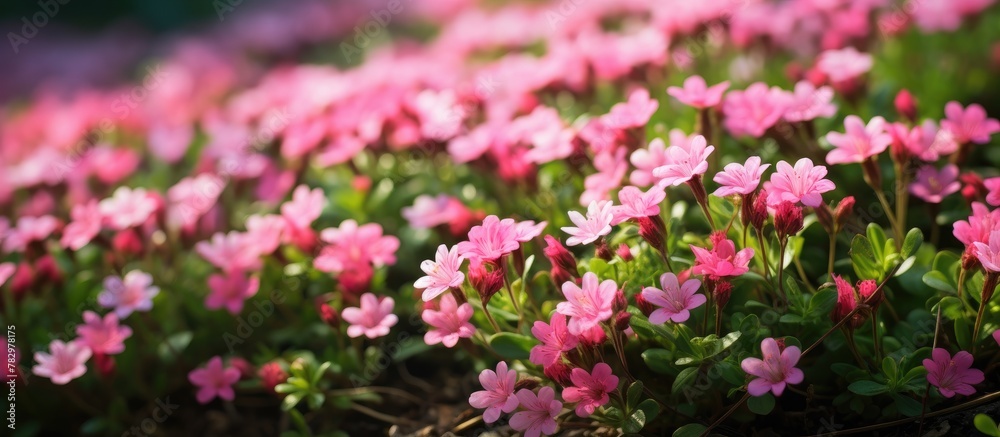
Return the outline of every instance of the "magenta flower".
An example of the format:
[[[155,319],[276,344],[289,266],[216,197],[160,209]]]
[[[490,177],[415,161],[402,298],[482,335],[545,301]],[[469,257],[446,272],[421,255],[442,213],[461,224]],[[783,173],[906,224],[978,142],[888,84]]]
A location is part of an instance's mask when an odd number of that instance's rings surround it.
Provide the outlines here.
[[[823,73],[833,82],[840,82],[850,80],[861,76],[870,71],[873,65],[873,57],[869,54],[859,52],[853,47],[848,47],[838,50],[828,50],[820,54],[817,63],[817,69]]]
[[[538,437],[543,434],[548,435],[554,434],[558,428],[555,420],[562,408],[562,402],[555,400],[555,392],[553,388],[546,386],[540,388],[537,395],[529,389],[522,389],[517,393],[517,397],[523,410],[512,415],[509,422],[512,429],[523,432],[523,437]]]
[[[672,86],[667,89],[667,93],[681,102],[689,106],[700,109],[718,106],[724,93],[729,87],[729,81],[725,81],[709,87],[701,76],[693,75],[684,80],[683,87]]]
[[[99,354],[112,355],[120,353],[125,350],[124,341],[132,335],[132,330],[127,326],[120,326],[118,316],[113,312],[105,315],[102,319],[97,313],[90,311],[84,311],[83,316],[84,324],[76,326],[76,333],[80,337],[79,341],[85,345],[94,353]]]
[[[923,366],[928,370],[927,379],[930,384],[936,387],[945,398],[952,398],[955,394],[972,395],[976,391],[973,385],[983,382],[985,378],[983,372],[977,369],[971,368],[974,358],[971,354],[965,351],[960,351],[952,357],[944,348],[935,348],[932,352],[932,359],[923,359]]]
[[[326,197],[322,189],[318,188],[310,190],[308,186],[300,185],[293,192],[292,199],[281,206],[281,214],[295,229],[305,229],[310,227],[313,222],[321,215],[323,208],[327,205]]]
[[[814,207],[819,206],[822,202],[822,194],[836,188],[833,182],[824,178],[828,172],[825,166],[815,166],[809,158],[802,158],[796,162],[794,167],[783,161],[779,161],[776,167],[776,172],[771,175],[770,180],[763,186],[768,193],[767,202],[769,206],[775,207],[783,201],[800,202],[804,205]]]
[[[49,352],[36,352],[34,358],[37,363],[31,370],[36,375],[48,378],[56,385],[63,385],[85,374],[87,369],[85,364],[92,355],[92,351],[80,341],[72,341],[65,343],[59,340],[54,340],[50,343]]]
[[[149,219],[158,208],[158,202],[154,196],[142,188],[132,189],[128,187],[118,187],[111,197],[103,200],[98,205],[100,213],[111,227],[117,230],[122,230],[141,225]]]
[[[794,92],[791,94],[783,116],[784,119],[789,122],[798,122],[809,121],[818,118],[829,118],[836,114],[837,108],[832,102],[834,95],[834,91],[830,87],[824,86],[817,88],[808,81],[800,81],[795,85]]]
[[[517,378],[517,371],[509,370],[505,362],[501,361],[497,364],[496,371],[485,369],[479,374],[479,379],[484,389],[471,394],[469,402],[472,407],[485,409],[483,419],[485,423],[494,423],[500,416],[501,412],[509,413],[515,410],[519,404],[519,397],[514,394],[514,389]]]
[[[612,152],[601,152],[596,155],[593,162],[596,172],[585,177],[584,184],[585,189],[580,198],[580,205],[587,205],[593,201],[608,200],[610,191],[619,187],[628,169],[628,164],[625,158],[627,151],[625,147],[619,147]]]
[[[231,401],[235,398],[235,393],[232,386],[240,380],[240,372],[237,368],[229,367],[224,368],[221,357],[215,356],[209,360],[205,367],[192,370],[188,375],[188,380],[194,385],[198,387],[196,394],[197,401],[202,404],[206,404],[216,397],[224,400]]]
[[[674,144],[666,150],[666,164],[653,170],[654,177],[660,178],[659,185],[666,186],[666,185],[677,186],[687,182],[697,175],[704,174],[708,168],[707,158],[715,150],[714,146],[709,146],[703,136],[697,135],[686,148]]]
[[[231,231],[227,234],[215,233],[209,241],[198,242],[195,246],[195,251],[206,260],[225,272],[242,272],[259,270],[261,266],[260,254],[257,250],[257,241],[248,234],[235,231]]]
[[[744,91],[732,91],[727,94],[723,106],[725,117],[723,123],[727,130],[734,136],[740,136],[747,135],[758,138],[764,135],[766,131],[777,123],[785,113],[789,98],[786,92],[777,87],[768,87],[764,82],[758,82],[751,85]]]
[[[169,224],[184,229],[190,229],[197,223],[198,219],[216,205],[218,198],[225,186],[225,181],[218,176],[212,174],[204,173],[197,176],[184,178],[167,191],[167,197],[170,203],[167,215]]]
[[[458,199],[445,194],[434,197],[423,195],[417,196],[412,206],[402,208],[401,213],[413,229],[431,229],[440,225],[446,225],[467,214],[468,210]]]
[[[338,228],[328,228],[321,231],[320,238],[328,244],[314,260],[314,264],[318,270],[334,273],[339,273],[351,267],[363,266],[367,270],[371,266],[378,267],[395,264],[396,260],[395,254],[399,246],[399,240],[395,236],[383,235],[382,226],[376,223],[371,223],[359,226],[355,220],[349,219],[343,221]]]
[[[713,194],[718,197],[724,197],[737,194],[744,195],[750,194],[756,190],[764,173],[770,164],[761,165],[761,158],[757,156],[750,156],[744,164],[734,163],[727,164],[722,171],[716,174],[712,179],[717,183],[721,185]]]
[[[827,163],[831,165],[863,162],[883,152],[892,142],[892,136],[885,132],[886,124],[884,118],[877,116],[872,118],[866,126],[860,118],[854,115],[850,115],[845,118],[845,127],[846,133],[832,132],[828,133],[826,138],[836,148],[830,151],[826,158]]]
[[[611,201],[592,201],[588,207],[586,218],[577,211],[569,211],[569,218],[577,226],[573,227],[561,227],[563,231],[571,235],[567,240],[566,245],[572,246],[591,243],[611,232],[611,224],[614,220],[613,205]]]
[[[60,225],[60,221],[54,217],[49,215],[39,216],[41,217],[23,216],[17,219],[16,226],[7,231],[3,247],[4,251],[9,253],[23,251],[27,248],[29,244],[35,241],[43,241],[56,232]]]
[[[977,257],[987,271],[1000,272],[1000,229],[994,228],[990,233],[988,244],[977,241],[973,243]]]
[[[536,224],[535,221],[527,220],[515,223],[515,239],[520,243],[528,242],[537,237],[543,232],[548,223],[547,221],[543,221]]]
[[[656,168],[666,164],[666,146],[664,142],[661,138],[654,138],[645,149],[636,149],[630,156],[629,160],[635,168],[631,173],[629,177],[630,184],[643,187],[653,185],[659,180],[653,176],[653,170]]]
[[[517,237],[516,222],[509,218],[501,220],[495,215],[485,217],[481,225],[473,226],[468,233],[468,241],[464,241],[457,244],[458,253],[471,260],[487,260],[494,261],[507,254],[512,252],[520,247]]]
[[[963,110],[960,103],[953,101],[946,104],[945,111],[947,118],[941,121],[941,127],[951,132],[957,144],[965,144],[971,142],[982,144],[989,143],[991,135],[1000,131],[1000,121],[988,117],[982,105],[972,104]]]
[[[971,246],[975,242],[989,243],[990,234],[994,228],[1000,228],[1000,209],[996,209],[992,211],[985,205],[979,202],[975,202],[971,205],[973,213],[967,220],[959,220],[953,226],[953,235],[966,246]]]
[[[74,205],[71,212],[72,222],[65,227],[60,243],[64,247],[74,250],[78,250],[90,242],[100,232],[103,220],[98,208],[98,204],[94,199],[86,203]]]
[[[473,314],[473,308],[468,302],[458,305],[455,297],[450,294],[446,294],[441,298],[439,310],[424,309],[422,313],[422,320],[436,329],[429,330],[424,337],[425,343],[429,345],[440,343],[449,348],[454,347],[458,342],[460,338],[471,338],[475,332],[475,328],[469,321]]]
[[[689,319],[690,311],[704,304],[707,300],[706,296],[697,292],[701,285],[701,281],[696,279],[689,279],[680,284],[676,275],[668,272],[661,275],[660,280],[661,289],[653,287],[645,287],[641,292],[642,297],[651,304],[660,307],[649,314],[649,322],[655,324],[661,324],[669,320],[676,323],[682,323]]]
[[[287,223],[285,219],[279,215],[270,214],[266,215],[252,215],[247,218],[246,223],[246,233],[247,237],[256,247],[251,250],[262,255],[273,253],[280,246]]]
[[[567,319],[564,314],[556,312],[551,315],[549,325],[542,321],[535,321],[531,332],[541,343],[531,348],[529,359],[534,364],[547,367],[559,362],[563,353],[574,349],[579,342],[578,337],[569,332],[567,326]]]
[[[611,318],[613,312],[612,308],[615,295],[618,289],[617,283],[610,279],[599,283],[597,275],[592,272],[587,272],[582,279],[582,288],[573,282],[567,282],[562,285],[562,292],[568,301],[557,303],[556,311],[569,317],[568,329],[571,334],[578,335],[590,329]]]
[[[984,180],[984,185],[987,189],[988,193],[986,197],[986,201],[991,205],[996,206],[1000,206],[1000,177],[997,177],[988,179]]]
[[[609,400],[608,393],[616,389],[619,381],[618,377],[612,374],[610,366],[603,362],[595,365],[591,374],[580,368],[574,368],[570,375],[573,386],[564,389],[562,395],[564,401],[577,403],[576,414],[580,417],[589,417],[597,408],[606,404]]]
[[[342,316],[345,321],[350,324],[347,331],[349,337],[354,338],[363,335],[371,339],[387,335],[391,327],[398,323],[398,317],[392,313],[394,306],[394,301],[391,297],[377,298],[373,293],[364,293],[360,299],[360,307],[351,307],[343,309]]]
[[[458,287],[463,283],[465,276],[460,269],[464,259],[458,252],[457,246],[453,246],[450,250],[443,244],[436,249],[435,261],[425,260],[421,263],[420,267],[427,275],[420,278],[413,284],[416,289],[424,289],[421,299],[425,302],[430,301],[453,287]]]
[[[958,176],[959,172],[958,167],[953,164],[949,164],[939,170],[933,165],[927,165],[923,166],[917,171],[915,181],[910,185],[909,189],[910,193],[929,203],[938,203],[942,202],[943,198],[960,190],[962,185],[958,180]]]
[[[741,364],[742,369],[748,374],[756,377],[747,386],[748,393],[753,396],[762,396],[769,391],[778,397],[782,394],[787,384],[799,384],[805,379],[802,370],[795,367],[801,354],[800,348],[793,346],[787,346],[782,351],[775,339],[766,337],[761,344],[762,359],[751,357],[745,358]]]
[[[231,271],[224,274],[213,274],[207,279],[210,292],[205,301],[205,307],[213,310],[225,307],[232,315],[238,315],[242,310],[246,300],[257,294],[259,287],[259,278],[253,276],[248,278],[243,272]]]
[[[621,189],[618,194],[621,205],[612,207],[613,219],[611,224],[616,225],[629,219],[636,219],[660,215],[660,209],[659,204],[665,199],[666,195],[664,187],[657,185],[651,187],[644,194],[639,188],[632,186],[627,186]]]
[[[135,311],[149,311],[152,307],[152,300],[160,291],[158,287],[152,285],[153,279],[151,275],[138,270],[129,271],[122,279],[115,276],[109,276],[104,281],[104,290],[97,296],[98,303],[105,308],[114,308],[114,311],[121,320],[125,318]]]
[[[630,93],[627,101],[615,104],[607,115],[603,117],[608,126],[614,129],[628,129],[644,127],[648,122],[651,117],[659,107],[659,101],[650,98],[649,91],[643,88],[639,88],[634,90]]]
[[[749,263],[754,255],[754,250],[750,248],[745,248],[736,253],[734,241],[726,239],[719,242],[711,251],[691,245],[691,249],[696,257],[692,273],[713,277],[739,276],[749,271]]]

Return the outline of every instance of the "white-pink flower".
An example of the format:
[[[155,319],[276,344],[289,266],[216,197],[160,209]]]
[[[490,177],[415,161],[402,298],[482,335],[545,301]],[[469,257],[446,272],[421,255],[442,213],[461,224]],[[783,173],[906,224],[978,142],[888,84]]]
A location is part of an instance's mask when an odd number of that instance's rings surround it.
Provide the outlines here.
[[[853,47],[850,46],[843,49],[835,50],[828,50],[820,54],[817,64],[817,68],[822,72],[833,82],[841,82],[859,77],[871,70],[873,63],[873,57],[869,54],[859,52]]]
[[[611,224],[616,225],[630,219],[636,219],[659,215],[660,211],[659,204],[665,199],[666,195],[664,188],[658,185],[654,185],[645,192],[634,186],[627,186],[621,189],[618,194],[620,205],[613,207],[613,212],[614,218]]]
[[[85,374],[87,369],[85,364],[92,355],[92,351],[79,341],[72,341],[65,343],[59,340],[54,340],[50,343],[49,352],[36,352],[34,358],[37,363],[32,370],[35,375],[49,378],[53,384],[62,385]]]
[[[387,335],[391,327],[398,323],[398,317],[392,313],[394,306],[394,301],[391,297],[377,298],[373,293],[364,293],[360,299],[360,307],[353,307],[345,308],[342,313],[343,319],[350,324],[347,330],[348,336],[353,338],[363,335],[372,339]]]
[[[660,178],[659,184],[664,186],[668,185],[677,186],[687,182],[697,175],[704,174],[708,168],[707,158],[716,149],[708,144],[704,136],[697,135],[686,148],[681,146],[673,145],[666,150],[666,164],[653,170],[654,177]]]
[[[97,296],[98,303],[105,308],[113,308],[118,317],[122,319],[127,318],[133,311],[149,311],[152,307],[152,299],[159,294],[160,288],[152,285],[153,279],[151,275],[138,270],[129,271],[122,279],[116,276],[108,276],[104,282],[104,290]]]
[[[700,109],[704,108],[713,107],[719,104],[722,98],[723,93],[727,90],[730,84],[728,80],[715,85],[708,87],[705,80],[701,76],[693,75],[684,80],[683,87],[670,86],[667,90],[668,94],[689,106]]]
[[[453,246],[450,250],[443,244],[437,248],[434,261],[424,260],[419,267],[426,275],[420,278],[413,284],[416,289],[423,289],[422,298],[424,302],[432,300],[453,287],[460,287],[464,280],[464,273],[460,270],[465,257],[459,254],[457,246]]]
[[[658,307],[649,316],[649,322],[655,324],[661,324],[669,320],[676,323],[684,323],[690,316],[690,311],[704,304],[707,300],[706,296],[697,292],[701,285],[701,281],[696,279],[689,279],[680,284],[676,275],[668,272],[660,275],[660,284],[662,288],[646,287],[641,292],[642,296],[650,303]]]
[[[118,187],[112,196],[101,201],[98,206],[100,213],[111,227],[117,230],[122,230],[141,225],[158,209],[158,202],[155,197],[142,188],[132,189],[128,187]]]
[[[613,313],[612,306],[618,287],[614,281],[609,279],[600,283],[597,275],[592,272],[587,272],[582,279],[582,287],[577,285],[573,282],[565,282],[562,286],[562,291],[567,301],[558,303],[556,307],[556,311],[569,317],[568,328],[569,332],[574,335],[580,335],[603,322],[610,319]]]
[[[469,321],[473,314],[473,308],[468,302],[458,305],[454,295],[446,294],[441,299],[438,310],[430,309],[424,309],[421,316],[423,321],[434,328],[429,330],[424,336],[425,344],[432,345],[441,343],[446,347],[450,348],[455,346],[461,338],[471,338],[475,332],[475,328]]]
[[[614,218],[613,209],[613,205],[611,201],[592,201],[588,207],[586,217],[576,211],[569,211],[570,220],[577,226],[573,227],[562,227],[561,229],[572,236],[565,243],[569,246],[592,243],[601,237],[610,233],[612,229],[611,224]]]
[[[713,181],[721,185],[713,194],[718,197],[724,197],[737,194],[744,195],[750,194],[756,190],[764,173],[771,164],[765,164],[761,165],[761,158],[757,156],[750,156],[744,164],[734,163],[727,164],[722,171],[718,173],[713,177]]]

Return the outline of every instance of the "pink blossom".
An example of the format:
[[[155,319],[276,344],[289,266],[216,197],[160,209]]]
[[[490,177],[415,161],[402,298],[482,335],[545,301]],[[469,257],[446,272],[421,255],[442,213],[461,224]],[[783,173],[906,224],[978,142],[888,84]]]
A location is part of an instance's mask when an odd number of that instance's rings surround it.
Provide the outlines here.
[[[279,215],[270,214],[266,215],[251,215],[246,219],[247,237],[255,247],[251,250],[263,255],[272,253],[280,246],[281,241],[286,225],[285,219]]]
[[[101,214],[112,228],[118,230],[123,230],[141,225],[147,221],[156,211],[159,205],[155,197],[142,188],[132,189],[128,187],[118,187],[111,197],[100,201],[98,206]]]
[[[883,152],[892,142],[892,137],[885,132],[885,120],[878,116],[872,118],[866,126],[860,118],[854,115],[850,115],[845,118],[845,127],[846,133],[832,132],[828,133],[826,139],[836,148],[828,153],[826,160],[829,165],[852,163],[860,163]]]
[[[149,311],[152,307],[152,300],[160,291],[159,287],[153,286],[153,279],[151,275],[138,270],[129,271],[122,279],[115,276],[110,276],[104,279],[104,289],[98,296],[98,303],[105,308],[113,308],[120,319],[127,318],[133,311]]]
[[[732,91],[727,94],[723,106],[725,117],[723,123],[727,130],[734,136],[748,135],[754,137],[760,137],[780,120],[783,115],[788,104],[788,96],[786,92],[777,87],[768,87],[766,83],[758,82],[751,85],[744,91]]]
[[[205,367],[199,368],[191,371],[188,375],[188,380],[194,385],[198,387],[196,394],[197,401],[202,404],[206,404],[216,397],[227,401],[231,401],[235,398],[235,393],[232,386],[238,382],[240,378],[240,371],[234,367],[224,367],[220,356],[215,356],[209,360]]]
[[[996,206],[1000,206],[1000,177],[997,177],[984,180],[984,184],[988,192],[986,197],[986,201],[991,205]]]
[[[650,98],[649,91],[643,88],[638,88],[630,93],[627,101],[615,104],[604,118],[610,127],[614,129],[623,129],[640,128],[645,127],[651,117],[659,107],[659,102]]]
[[[589,244],[606,235],[611,232],[611,224],[614,218],[613,209],[613,205],[611,201],[592,201],[588,207],[586,217],[575,211],[568,211],[570,220],[577,226],[573,227],[561,227],[563,231],[571,235],[565,244],[572,246],[583,244]]]
[[[985,269],[992,272],[1000,272],[1000,229],[995,228],[990,232],[988,244],[977,241],[972,243],[974,247],[977,257]]]
[[[663,187],[657,185],[649,188],[645,193],[637,187],[631,186],[626,186],[619,191],[618,195],[621,205],[612,207],[614,218],[611,224],[616,225],[629,219],[637,219],[645,217],[656,216],[660,215],[660,209],[659,204],[665,199],[666,195]]]
[[[528,242],[537,237],[543,232],[548,223],[547,221],[543,221],[536,224],[533,220],[527,220],[525,221],[517,222],[515,226],[515,239],[520,243]]]
[[[953,226],[953,235],[966,246],[970,246],[977,242],[988,243],[992,229],[1000,229],[1000,209],[996,209],[992,211],[985,205],[979,202],[975,202],[971,205],[973,213],[967,220],[959,220]]]
[[[220,269],[227,272],[232,271],[242,272],[259,270],[261,266],[260,253],[256,250],[258,246],[254,238],[248,234],[235,231],[231,231],[227,234],[217,233],[212,236],[211,240],[198,242],[195,246],[195,251],[205,259]]]
[[[359,226],[356,221],[349,219],[342,222],[338,228],[332,228],[324,229],[321,233],[321,239],[328,244],[314,261],[314,265],[320,270],[333,273],[343,272],[348,266],[359,265],[370,265],[376,267],[395,264],[396,260],[395,254],[399,246],[399,239],[393,236],[383,236],[383,230],[379,224],[371,223]]]
[[[297,229],[305,229],[310,227],[313,222],[321,215],[323,209],[327,203],[325,195],[322,189],[318,188],[310,190],[308,186],[300,185],[293,192],[292,199],[281,206],[281,214],[291,226]]]
[[[669,320],[676,323],[684,323],[690,316],[690,311],[704,304],[707,300],[706,296],[697,292],[701,285],[701,281],[696,279],[688,279],[681,284],[675,274],[667,272],[661,275],[660,280],[661,289],[653,287],[645,287],[641,292],[644,299],[651,304],[659,307],[649,315],[649,322],[655,324],[661,324]]]
[[[653,169],[666,164],[666,146],[664,142],[661,138],[654,138],[645,149],[638,149],[632,152],[629,160],[636,169],[632,171],[629,177],[630,183],[637,186],[644,187],[655,184],[659,179],[653,176]]]
[[[468,302],[458,305],[454,295],[447,294],[442,297],[439,310],[427,309],[423,310],[421,317],[424,322],[435,328],[428,331],[424,337],[425,343],[429,345],[440,343],[449,348],[454,347],[461,338],[471,338],[475,332],[475,328],[469,321],[473,314],[473,308]]]
[[[456,94],[451,90],[436,91],[432,90],[424,90],[415,97],[411,106],[421,122],[421,132],[424,137],[435,140],[447,140],[460,133],[463,121],[466,116],[466,110],[459,104]]]
[[[653,170],[654,177],[660,178],[659,185],[666,186],[666,185],[677,186],[687,182],[697,175],[704,174],[708,168],[707,157],[715,150],[714,146],[709,146],[704,136],[698,135],[691,142],[687,148],[675,145],[670,146],[666,151],[666,163],[662,166],[658,167]]]
[[[351,160],[367,146],[365,142],[351,135],[338,135],[324,148],[316,155],[315,160],[320,166],[329,167],[346,162]]]
[[[213,174],[204,173],[194,177],[184,178],[168,190],[167,197],[170,202],[168,213],[168,222],[175,226],[185,229],[193,227],[199,218],[216,205],[218,198],[225,186],[223,179]]]
[[[516,371],[508,369],[507,363],[502,361],[497,364],[496,371],[485,369],[479,374],[479,380],[484,390],[477,391],[471,394],[469,402],[472,407],[485,409],[483,419],[485,423],[494,423],[500,416],[501,412],[509,413],[515,410],[519,404],[518,396],[513,393],[517,377]]]
[[[940,203],[943,198],[960,190],[962,185],[958,180],[958,167],[953,164],[949,164],[939,170],[933,165],[926,165],[922,167],[917,171],[915,181],[910,185],[909,189],[910,193],[929,203]]]
[[[795,84],[794,92],[791,94],[786,108],[783,117],[787,122],[798,122],[809,121],[818,118],[829,118],[836,114],[837,110],[837,106],[832,103],[834,92],[830,87],[824,86],[818,88],[808,81],[801,81]]]
[[[445,225],[450,223],[467,213],[468,209],[457,198],[444,194],[433,197],[426,195],[421,195],[416,198],[413,205],[408,207],[403,207],[401,211],[402,215],[408,222],[410,226],[415,229],[430,229],[440,225]]]
[[[539,104],[530,114],[519,117],[510,124],[508,134],[511,139],[529,144],[533,147],[525,156],[529,161],[537,163],[545,163],[568,157],[573,152],[575,147],[572,142],[576,135],[573,129],[566,128],[556,109]]]
[[[62,237],[60,241],[61,245],[72,250],[78,250],[90,242],[100,233],[102,222],[102,217],[98,209],[98,205],[96,200],[92,200],[86,203],[74,205],[71,212],[72,222],[65,227]]]
[[[525,389],[518,390],[517,397],[523,410],[512,415],[509,422],[512,429],[523,432],[523,437],[538,437],[543,434],[548,435],[554,434],[557,430],[557,424],[555,420],[562,408],[562,402],[555,400],[555,392],[553,388],[546,386],[539,389],[537,396],[531,390]]]
[[[977,369],[971,368],[974,358],[971,354],[965,351],[960,351],[952,357],[944,348],[934,348],[931,359],[924,359],[922,363],[927,370],[927,379],[930,384],[938,388],[941,394],[946,398],[950,398],[957,394],[968,396],[974,394],[976,390],[973,386],[984,381],[984,373]]]
[[[398,323],[398,317],[392,313],[394,306],[394,301],[391,297],[377,298],[373,293],[364,293],[360,299],[360,307],[353,307],[345,308],[342,313],[343,319],[350,324],[347,331],[349,337],[354,338],[363,335],[371,339],[387,335],[391,327]]]
[[[986,112],[980,104],[972,104],[963,110],[962,105],[954,100],[946,104],[945,111],[947,118],[941,121],[941,127],[952,133],[957,144],[965,144],[971,142],[979,144],[989,144],[991,135],[1000,132],[1000,121],[993,118],[988,118]]]
[[[213,274],[207,279],[210,292],[205,301],[205,307],[209,309],[217,309],[225,307],[232,315],[238,315],[242,310],[246,300],[256,295],[259,287],[259,278],[255,277],[248,278],[244,273],[237,271],[230,271],[223,274]]]
[[[801,369],[795,367],[799,360],[801,352],[797,346],[787,346],[782,351],[774,338],[765,338],[761,344],[762,359],[751,357],[745,358],[741,364],[742,369],[748,374],[756,377],[747,386],[748,393],[753,396],[762,396],[769,391],[778,397],[782,394],[787,384],[798,384],[804,380],[804,374]]]
[[[464,257],[458,253],[458,249],[455,245],[449,250],[446,245],[441,244],[437,249],[434,261],[424,260],[419,267],[426,275],[420,278],[413,284],[416,289],[423,289],[422,300],[427,303],[451,288],[461,287],[465,277],[461,269]]]
[[[98,354],[113,355],[118,354],[125,350],[125,340],[132,336],[132,328],[118,325],[118,315],[114,313],[105,314],[103,319],[93,311],[83,311],[83,325],[77,325],[76,334],[80,336],[80,340],[93,352]]]
[[[745,248],[737,252],[733,241],[726,239],[717,243],[711,251],[693,245],[689,246],[695,255],[695,264],[691,271],[695,274],[699,274],[711,277],[718,277],[739,276],[749,271],[749,263],[755,253],[753,248]]]
[[[887,125],[887,131],[893,139],[894,146],[901,145],[911,154],[926,162],[935,162],[942,156],[946,156],[957,151],[959,145],[955,142],[954,135],[946,129],[939,129],[933,120],[926,120],[920,125],[910,129],[908,125],[901,123],[894,123]]]
[[[529,359],[534,364],[547,367],[559,362],[563,353],[574,349],[579,342],[578,337],[569,332],[567,326],[567,319],[564,314],[556,312],[551,315],[549,325],[542,321],[535,321],[531,332],[541,343],[531,348]]]
[[[102,183],[109,184],[114,184],[123,180],[134,172],[139,163],[140,159],[136,152],[127,148],[118,148],[107,146],[94,147],[86,156],[86,160],[87,166]]]
[[[43,377],[49,378],[53,384],[62,385],[85,374],[87,369],[85,364],[92,355],[92,351],[80,341],[72,341],[65,343],[59,340],[53,340],[49,346],[49,353],[43,352],[36,352],[34,358],[37,363],[32,369],[33,374]]]
[[[565,401],[577,403],[576,414],[580,417],[589,417],[598,408],[608,403],[609,399],[608,393],[614,391],[617,387],[620,378],[612,374],[611,367],[602,362],[595,365],[591,374],[580,368],[574,368],[571,373],[572,387],[568,387],[563,390],[562,396]]]
[[[774,207],[784,201],[794,202],[800,202],[804,205],[814,207],[819,206],[822,202],[822,193],[832,191],[835,187],[832,181],[824,178],[828,172],[825,166],[815,166],[809,158],[802,158],[796,162],[794,168],[785,161],[779,161],[776,167],[776,172],[771,175],[769,182],[765,183],[764,188],[768,193],[767,201],[768,205]]]
[[[56,232],[60,225],[60,221],[52,216],[46,215],[39,217],[22,216],[18,218],[16,226],[7,231],[6,238],[3,245],[4,251],[9,253],[14,252],[20,252],[25,250],[29,244],[35,241],[43,241]]]
[[[597,172],[586,177],[584,181],[585,191],[581,194],[580,201],[581,205],[586,205],[593,201],[609,200],[609,192],[619,187],[628,169],[628,164],[625,158],[627,152],[624,147],[619,147],[613,152],[601,152],[594,159],[594,165]]]
[[[597,275],[592,272],[586,272],[582,279],[582,287],[577,285],[573,282],[562,283],[562,291],[567,301],[558,303],[556,307],[556,311],[569,317],[568,329],[571,334],[578,335],[590,329],[611,318],[613,311],[612,307],[615,295],[619,288],[614,281],[609,279],[599,283]]]
[[[841,82],[853,79],[861,76],[870,71],[873,65],[873,57],[869,54],[861,53],[851,46],[846,48],[837,50],[828,50],[820,54],[816,65],[819,71],[823,73],[833,82]]]
[[[757,156],[750,156],[744,164],[734,163],[727,164],[722,171],[716,174],[712,179],[717,183],[721,185],[713,194],[718,197],[724,197],[732,195],[746,195],[754,192],[757,188],[764,173],[770,164],[761,165],[761,158]]]
[[[717,106],[720,102],[724,92],[731,86],[728,80],[709,87],[701,76],[695,75],[687,78],[683,83],[683,87],[672,86],[667,89],[667,93],[681,102],[687,105],[695,108],[702,109]]]
[[[501,220],[495,215],[490,215],[483,220],[482,224],[472,227],[468,234],[468,241],[464,241],[457,244],[458,253],[472,260],[496,260],[520,247],[517,237],[516,221],[508,218]]]

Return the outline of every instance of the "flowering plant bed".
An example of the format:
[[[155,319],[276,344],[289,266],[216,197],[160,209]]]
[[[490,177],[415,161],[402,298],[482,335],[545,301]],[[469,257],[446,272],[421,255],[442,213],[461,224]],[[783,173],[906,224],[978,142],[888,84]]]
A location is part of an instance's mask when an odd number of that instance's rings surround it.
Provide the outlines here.
[[[996,143],[1000,61],[1000,13],[990,0],[683,1],[491,2],[392,2],[301,3],[282,9],[222,8],[223,25],[152,43],[136,69],[147,76],[115,86],[46,86],[9,98],[0,111],[0,290],[7,341],[8,422],[16,434],[153,435],[508,435],[822,435],[849,432],[965,432],[999,436],[1000,301],[992,297],[1000,280],[1000,154]]]

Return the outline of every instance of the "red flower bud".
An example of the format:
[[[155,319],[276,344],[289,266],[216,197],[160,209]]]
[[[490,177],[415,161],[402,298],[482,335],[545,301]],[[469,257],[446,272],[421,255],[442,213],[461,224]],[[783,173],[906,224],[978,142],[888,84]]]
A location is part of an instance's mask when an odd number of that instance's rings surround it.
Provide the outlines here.
[[[486,303],[502,288],[504,279],[504,271],[502,267],[490,261],[473,262],[469,268],[469,280],[480,296],[483,303]]]
[[[666,255],[666,248],[665,244],[666,238],[666,226],[661,217],[657,215],[658,216],[641,217],[637,220],[639,225],[639,234],[652,248]]]
[[[53,256],[49,254],[45,254],[35,262],[35,269],[38,277],[50,283],[57,284],[61,283],[63,279],[63,275],[56,262]]]
[[[834,212],[834,216],[836,227],[838,230],[844,227],[853,214],[854,207],[856,202],[854,196],[847,196],[839,202]]]
[[[616,252],[618,256],[622,258],[624,261],[629,262],[633,260],[634,258],[628,245],[623,243],[619,245],[619,246]]]
[[[961,191],[961,193],[970,206],[973,202],[980,201],[988,192],[983,180],[976,172],[968,172],[959,176],[959,179],[964,186]]]
[[[603,237],[598,239],[595,243],[596,247],[595,254],[598,258],[609,261],[613,258],[614,254],[607,243]]]
[[[647,317],[654,311],[655,311],[655,307],[643,297],[642,293],[635,294],[635,299],[636,305],[642,313],[644,315]]]
[[[917,109],[915,100],[911,93],[906,89],[902,89],[896,96],[894,102],[895,107],[900,116],[911,122],[915,122],[917,118]]]
[[[767,219],[768,213],[766,200],[767,196],[767,191],[762,189],[758,191],[745,196],[741,205],[741,213],[744,226],[751,226],[758,230],[762,230]]]
[[[340,317],[337,311],[329,304],[324,302],[318,304],[318,312],[320,316],[321,320],[329,326],[335,329],[339,329]]]
[[[258,375],[261,379],[261,385],[268,391],[276,394],[274,389],[276,385],[287,382],[288,374],[283,369],[279,362],[275,361],[271,361],[261,366],[258,371]]]
[[[105,378],[109,378],[115,373],[116,365],[114,357],[102,353],[94,354],[95,363],[95,367],[100,375]]]
[[[726,281],[720,281],[715,286],[713,293],[713,299],[719,312],[725,307],[725,306],[730,298],[732,290],[732,286],[730,282]]]
[[[617,332],[622,332],[630,327],[629,322],[630,324],[631,314],[627,312],[619,312],[615,317],[614,324]]]
[[[831,320],[837,324],[841,321],[857,307],[859,298],[857,293],[850,283],[842,277],[837,275],[833,275],[837,290],[838,295],[836,304],[831,314]],[[852,329],[859,327],[864,321],[864,316],[857,312],[853,317],[851,321],[847,322],[847,326]]]
[[[543,250],[544,255],[548,258],[553,267],[553,271],[552,275],[555,280],[556,276],[556,268],[564,275],[574,277],[580,277],[577,266],[577,261],[570,251],[566,247],[561,244],[559,240],[549,235],[544,236],[546,246]],[[555,281],[559,286],[570,279],[560,280]]]
[[[884,294],[878,291],[878,285],[876,281],[871,279],[867,280],[859,281],[856,285],[859,294],[862,302],[867,302],[871,307],[875,308],[881,303],[884,298]],[[874,295],[869,302],[869,297],[873,296]]]
[[[585,347],[594,348],[601,346],[607,339],[606,333],[602,327],[599,325],[585,331],[578,336],[581,342]]]
[[[777,234],[780,240],[782,240],[801,231],[803,227],[803,215],[801,207],[797,206],[793,202],[783,201],[776,209],[774,223]]]
[[[557,362],[544,368],[544,373],[549,379],[563,387],[573,386],[571,378],[572,367],[562,362]]]
[[[627,308],[627,300],[623,291],[620,289],[616,291],[612,304],[612,308],[615,313],[623,311]]]
[[[129,255],[140,255],[143,251],[143,243],[135,229],[127,229],[117,233],[113,238],[112,242],[112,246],[115,251],[116,252]]]
[[[233,357],[229,359],[229,365],[239,371],[241,380],[253,378],[255,371],[253,365],[246,360],[240,357]]]

